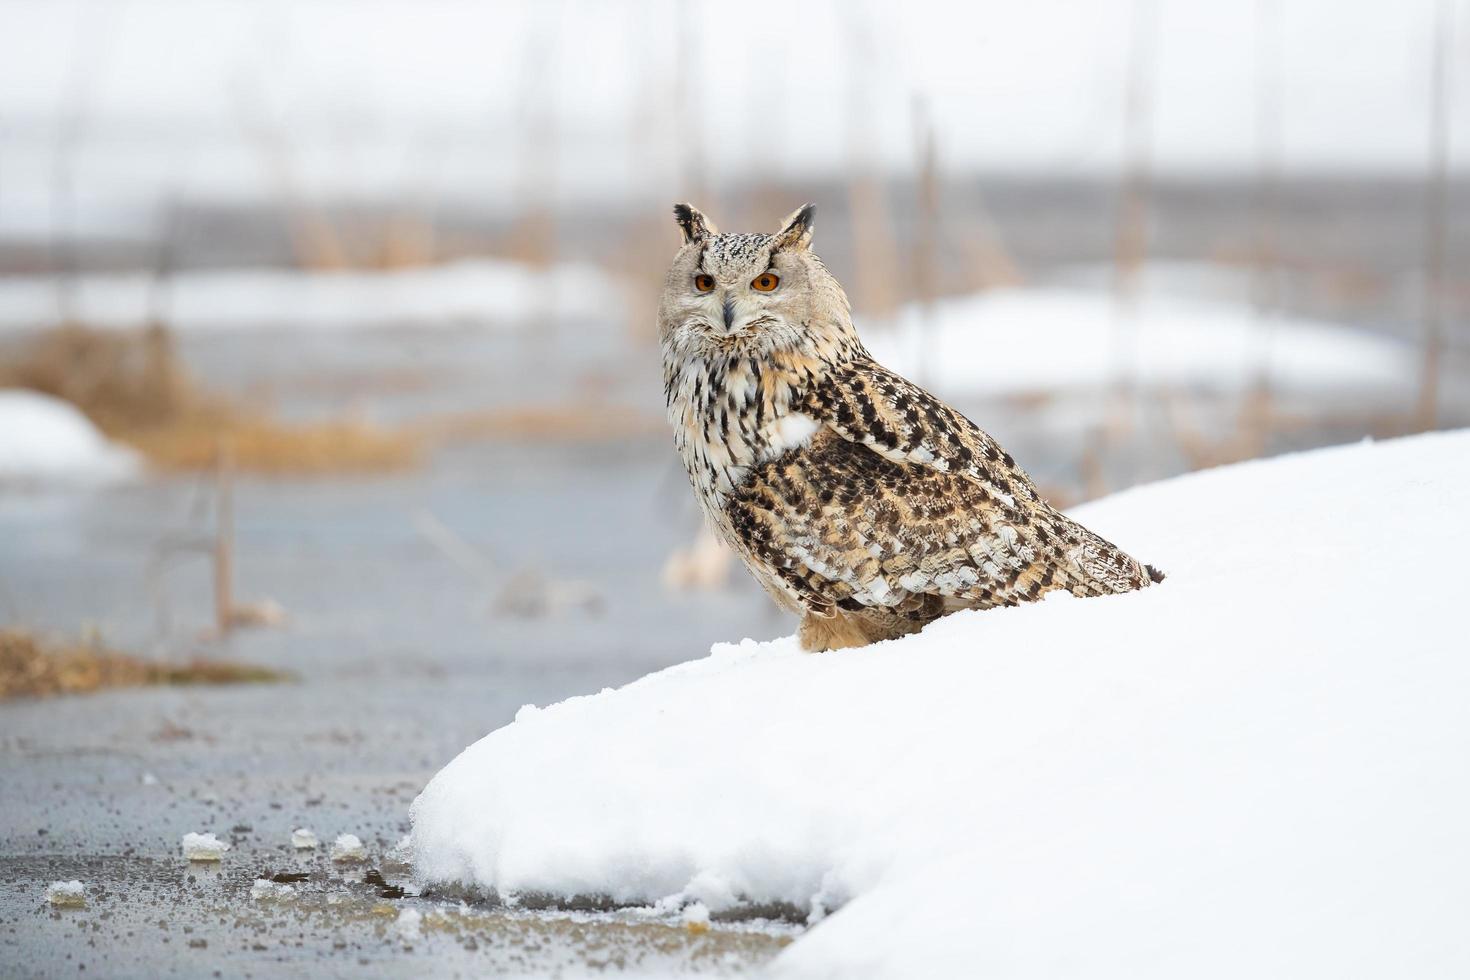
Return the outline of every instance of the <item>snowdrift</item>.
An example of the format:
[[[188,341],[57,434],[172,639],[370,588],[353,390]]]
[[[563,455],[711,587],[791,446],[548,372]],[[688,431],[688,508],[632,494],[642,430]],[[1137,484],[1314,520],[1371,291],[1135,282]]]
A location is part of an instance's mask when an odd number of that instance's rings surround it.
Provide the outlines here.
[[[1262,364],[1276,388],[1311,393],[1329,390],[1398,389],[1413,379],[1413,355],[1400,343],[1333,324],[1286,316],[1263,318],[1243,304],[1165,296],[1150,297],[1131,318],[1121,321],[1112,295],[1099,291],[1055,288],[1027,290],[1001,290],[938,301],[927,319],[920,307],[905,307],[894,322],[864,332],[865,342],[881,362],[909,376],[922,376],[941,391],[1012,395],[1073,388],[1099,388],[1113,383],[1118,365],[1118,330],[1130,330],[1128,345],[1136,353],[1135,372],[1140,383],[1237,391],[1255,383]]]
[[[68,402],[30,390],[0,389],[0,483],[66,483],[97,484],[123,480],[138,474],[143,467],[136,453],[108,441],[84,415]]]
[[[1202,472],[1122,493],[1076,511],[1090,526],[1170,573],[1161,588],[1086,601],[1063,596],[1021,609],[956,614],[907,639],[835,654],[802,655],[791,639],[716,647],[709,657],[656,673],[623,688],[520,712],[515,721],[471,746],[433,779],[413,806],[412,856],[424,881],[462,883],[498,894],[604,895],[626,903],[786,903],[820,921],[774,963],[776,974],[798,976],[1470,976],[1470,652],[1459,563],[1469,544],[1470,430],[1327,450]]]
[[[598,271],[582,265],[559,265],[541,269],[509,261],[466,260],[447,264],[383,272],[307,271],[284,269],[232,269],[182,272],[161,283],[145,273],[96,274],[77,278],[72,316],[94,327],[137,328],[159,319],[183,331],[300,328],[327,329],[480,324],[517,325],[540,317],[605,319],[610,299],[622,287]],[[54,280],[46,278],[0,277],[0,329],[31,329],[61,320]]]

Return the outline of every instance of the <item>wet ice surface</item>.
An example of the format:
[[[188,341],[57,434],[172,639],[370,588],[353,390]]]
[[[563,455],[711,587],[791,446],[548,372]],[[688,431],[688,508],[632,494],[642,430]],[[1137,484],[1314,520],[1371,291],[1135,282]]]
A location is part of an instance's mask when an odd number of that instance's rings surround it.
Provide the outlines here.
[[[623,595],[602,617],[499,621],[473,584],[405,530],[384,531],[399,516],[383,486],[260,485],[241,495],[241,589],[269,590],[294,610],[289,630],[237,635],[231,655],[292,669],[297,682],[266,686],[108,691],[94,696],[0,704],[0,762],[7,798],[0,808],[0,859],[7,888],[0,892],[0,959],[23,975],[117,974],[277,974],[284,962],[312,974],[355,971],[364,959],[379,973],[515,971],[564,973],[603,963],[635,970],[734,968],[772,956],[788,930],[694,937],[679,924],[602,916],[559,917],[481,908],[461,912],[424,899],[385,899],[361,881],[405,833],[408,804],[431,775],[467,743],[506,721],[525,702],[543,703],[632,679],[745,620],[780,629],[762,610],[759,597],[742,591],[681,599],[702,612],[659,616],[658,547],[681,531],[643,531],[653,541],[638,549],[612,529],[588,553],[622,547],[631,568]],[[150,636],[149,618],[130,614],[131,603],[146,601],[136,542],[165,530],[167,510],[141,495],[103,494],[47,515],[47,503],[4,524],[0,579],[12,595],[30,590],[59,624],[98,607],[120,609],[106,633]],[[334,865],[327,847],[297,849],[292,833],[308,826],[326,843],[348,833],[362,840],[367,864]],[[75,878],[88,882],[88,907],[69,918],[54,917],[44,898],[48,883]],[[251,902],[258,876],[301,869],[313,874],[289,901]],[[186,862],[179,841],[191,832],[213,833],[232,846],[218,867]],[[190,577],[177,576],[175,634],[201,626]],[[405,902],[420,910],[423,941],[407,943],[391,928]],[[487,508],[512,496],[491,486],[483,495]],[[339,506],[300,505],[300,497],[336,497]],[[599,558],[607,588],[618,562]],[[393,560],[374,563],[379,548]]]
[[[0,903],[0,958],[7,976],[149,975],[198,976],[335,976],[506,975],[580,976],[614,971],[637,975],[746,973],[774,956],[791,939],[793,927],[767,923],[717,924],[706,930],[630,912],[599,915],[480,907],[429,898],[387,899],[358,872],[342,872],[322,856],[277,860],[274,865],[306,873],[305,879],[286,885],[256,878],[270,857],[252,854],[255,871],[235,859],[207,867],[151,857],[6,857],[0,863],[7,889]],[[45,879],[77,873],[90,878],[86,908],[55,908],[47,904]]]

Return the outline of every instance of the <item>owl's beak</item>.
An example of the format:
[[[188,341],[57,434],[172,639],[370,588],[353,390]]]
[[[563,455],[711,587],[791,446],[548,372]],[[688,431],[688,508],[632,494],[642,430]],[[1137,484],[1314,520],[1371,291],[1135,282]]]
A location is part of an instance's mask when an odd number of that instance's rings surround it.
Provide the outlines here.
[[[732,330],[735,313],[735,307],[733,298],[727,296],[723,302],[723,314],[724,324],[727,331]]]

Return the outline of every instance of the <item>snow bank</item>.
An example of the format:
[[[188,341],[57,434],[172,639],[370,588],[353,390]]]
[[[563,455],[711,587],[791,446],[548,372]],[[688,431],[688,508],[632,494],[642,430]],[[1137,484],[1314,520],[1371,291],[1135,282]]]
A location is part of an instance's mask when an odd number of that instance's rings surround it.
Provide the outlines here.
[[[140,460],[133,452],[110,443],[81,412],[68,402],[28,390],[0,389],[0,482],[36,482],[103,483],[126,479],[141,470]]]
[[[1044,290],[1003,290],[937,302],[928,321],[919,307],[906,307],[894,324],[864,331],[865,340],[880,362],[944,391],[1003,395],[1112,384],[1119,365],[1117,340],[1120,318],[1107,292],[1048,288]],[[1277,387],[1306,390],[1398,386],[1412,378],[1412,356],[1397,343],[1335,325],[1290,317],[1263,319],[1244,306],[1159,297],[1149,298],[1129,321],[1136,379],[1152,385],[1198,385],[1233,391],[1253,384],[1263,362]]]
[[[152,276],[137,273],[82,276],[76,282],[74,318],[99,327],[140,327],[160,315],[176,329],[309,328],[323,329],[394,325],[518,324],[542,318],[606,318],[619,286],[590,266],[561,265],[542,270],[512,262],[479,260],[385,272],[314,272],[278,269],[239,269],[180,273],[160,285]],[[0,328],[35,328],[59,321],[56,281],[48,278],[0,277]]]
[[[1470,672],[1459,561],[1470,545],[1464,498],[1470,482],[1470,430],[1245,463],[1135,489],[1077,510],[1079,518],[1170,574],[1159,589],[1085,601],[1067,596],[1012,610],[956,614],[907,639],[838,654],[802,655],[791,639],[735,645],[628,685],[541,709],[529,707],[443,768],[413,805],[413,855],[420,878],[512,893],[605,894],[623,902],[783,902],[818,913],[840,908],[779,958],[777,972],[806,976],[1433,976],[1470,974],[1470,775]]]

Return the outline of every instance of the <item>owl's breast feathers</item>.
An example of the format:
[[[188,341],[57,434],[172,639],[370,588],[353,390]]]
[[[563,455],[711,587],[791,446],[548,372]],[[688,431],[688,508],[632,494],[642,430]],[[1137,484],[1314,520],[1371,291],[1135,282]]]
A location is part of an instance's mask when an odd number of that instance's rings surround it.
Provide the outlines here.
[[[801,441],[742,466],[717,504],[717,521],[765,586],[789,604],[819,617],[847,613],[884,621],[873,628],[875,635],[898,635],[957,608],[987,608],[1033,600],[1062,588],[1080,596],[1138,590],[1162,576],[1046,504],[1027,475],[992,438],[937,398],[863,356],[842,363],[794,395],[788,411],[814,421]]]

